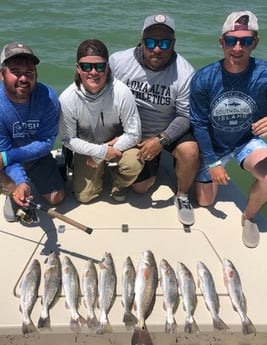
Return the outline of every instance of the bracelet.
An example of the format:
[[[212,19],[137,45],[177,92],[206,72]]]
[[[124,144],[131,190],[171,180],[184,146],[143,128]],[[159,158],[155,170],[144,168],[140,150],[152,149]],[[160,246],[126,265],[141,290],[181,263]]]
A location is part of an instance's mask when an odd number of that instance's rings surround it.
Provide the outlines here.
[[[208,165],[209,168],[212,168],[217,167],[221,165],[222,165],[222,161],[220,160],[217,161],[213,163]]]
[[[1,152],[3,164],[4,168],[5,167],[8,165],[6,153],[4,150],[3,152]]]

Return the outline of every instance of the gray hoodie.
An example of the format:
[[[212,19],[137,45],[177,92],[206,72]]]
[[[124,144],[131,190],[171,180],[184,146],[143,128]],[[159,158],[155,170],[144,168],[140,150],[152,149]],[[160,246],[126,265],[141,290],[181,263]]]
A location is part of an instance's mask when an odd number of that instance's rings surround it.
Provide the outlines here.
[[[141,135],[141,127],[139,115],[133,95],[126,85],[120,81],[112,77],[107,84],[98,94],[92,94],[86,91],[81,84],[80,90],[74,82],[68,86],[62,93],[59,98],[62,110],[60,118],[60,135],[64,146],[77,153],[90,156],[97,163],[101,162],[105,157],[108,145],[106,142],[118,136],[118,139],[114,146],[117,150],[124,151],[135,146],[140,141]]]

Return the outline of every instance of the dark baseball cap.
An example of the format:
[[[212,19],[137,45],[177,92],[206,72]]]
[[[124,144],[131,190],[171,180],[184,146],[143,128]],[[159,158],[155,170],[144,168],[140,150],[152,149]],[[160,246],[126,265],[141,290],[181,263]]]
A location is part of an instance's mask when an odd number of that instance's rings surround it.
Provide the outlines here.
[[[22,43],[16,42],[12,42],[14,43],[6,44],[3,48],[0,58],[0,63],[3,64],[4,62],[12,57],[17,56],[25,56],[32,60],[35,65],[39,64],[40,60],[39,59],[33,52],[30,48]]]

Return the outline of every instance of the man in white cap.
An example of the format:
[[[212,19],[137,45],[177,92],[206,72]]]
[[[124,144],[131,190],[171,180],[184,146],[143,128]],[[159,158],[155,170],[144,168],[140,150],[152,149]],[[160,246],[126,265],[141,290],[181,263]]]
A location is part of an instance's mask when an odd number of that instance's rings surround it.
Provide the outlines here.
[[[249,193],[248,202],[243,212],[241,221],[243,229],[242,236],[243,243],[248,247],[253,248],[257,246],[260,238],[259,230],[254,218],[258,212],[267,200],[267,145],[264,139],[267,135],[267,62],[250,56],[259,43],[257,17],[250,11],[232,12],[225,21],[219,41],[224,53],[224,58],[199,70],[192,79],[191,88],[190,105],[191,121],[195,136],[198,142],[202,156],[201,168],[197,177],[196,190],[197,201],[202,206],[208,206],[214,203],[219,185],[227,185],[230,178],[225,166],[231,158],[235,159],[241,168],[249,172],[255,179]]]
[[[189,87],[191,78],[194,72],[193,67],[179,54],[174,50],[175,42],[175,27],[173,19],[165,14],[160,13],[146,18],[142,29],[141,42],[137,47],[113,54],[110,58],[110,65],[115,77],[123,81],[131,90],[135,97],[141,120],[142,128],[142,140],[140,144],[140,157],[146,161],[145,167],[132,187],[137,193],[145,193],[155,183],[162,150],[166,150],[172,154],[175,160],[175,170],[177,181],[177,187],[174,197],[174,203],[177,207],[179,220],[188,227],[194,223],[194,212],[188,197],[188,192],[193,182],[199,167],[199,154],[197,144],[190,130],[189,109]]]
[[[0,161],[1,177],[0,186],[8,192],[12,197],[7,196],[4,208],[4,216],[6,220],[12,222],[16,220],[16,213],[18,206],[29,207],[27,199],[31,198],[31,192],[30,181],[34,184],[37,190],[47,202],[53,205],[60,203],[65,197],[64,182],[58,170],[56,161],[50,153],[57,135],[60,110],[60,105],[54,90],[37,81],[37,74],[36,65],[39,64],[39,59],[29,47],[19,42],[14,42],[4,46],[0,58],[1,67],[0,74],[2,82],[0,88]]]

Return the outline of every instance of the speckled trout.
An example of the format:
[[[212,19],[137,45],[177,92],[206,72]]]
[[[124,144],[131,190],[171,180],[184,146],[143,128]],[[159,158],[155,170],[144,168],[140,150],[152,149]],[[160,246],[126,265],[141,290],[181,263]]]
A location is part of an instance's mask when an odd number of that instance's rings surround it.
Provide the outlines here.
[[[163,296],[163,307],[166,312],[165,333],[177,333],[177,324],[174,315],[178,307],[179,301],[178,287],[177,278],[174,270],[167,260],[162,259],[160,263],[160,284],[162,288]]]
[[[138,321],[134,314],[133,315],[132,310],[134,302],[134,297],[135,293],[134,290],[135,286],[136,272],[131,258],[128,256],[123,263],[122,272],[122,298],[121,302],[124,309],[123,320],[127,329],[131,329],[137,322]]]
[[[201,291],[206,305],[212,317],[214,329],[221,330],[227,329],[229,328],[219,316],[218,311],[219,313],[219,300],[218,295],[216,291],[215,284],[211,273],[207,267],[203,262],[199,261],[197,265],[198,282],[198,286]]]
[[[38,297],[38,291],[40,283],[41,277],[41,269],[40,264],[38,260],[34,259],[31,263],[26,270],[21,282],[20,297],[20,310],[23,316],[22,332],[25,334],[34,332],[38,332],[31,318],[31,314]]]
[[[66,308],[70,310],[71,317],[70,322],[70,327],[73,332],[78,333],[81,331],[81,326],[87,324],[87,321],[79,314],[78,309],[80,302],[80,298],[81,294],[80,289],[79,276],[75,266],[71,260],[68,256],[64,256],[62,263],[62,281],[65,294],[65,302]]]
[[[184,329],[185,333],[191,333],[198,332],[199,330],[193,316],[196,307],[197,301],[196,292],[196,288],[193,276],[190,270],[182,263],[178,262],[177,272],[178,276],[178,285],[180,289],[183,301],[183,305],[186,315],[185,320],[185,324]]]
[[[43,295],[41,300],[42,306],[40,317],[38,323],[38,328],[51,328],[50,321],[50,315],[49,311],[56,302],[61,291],[62,281],[61,263],[59,257],[56,252],[53,251],[48,255],[46,267],[44,274],[44,290]]]
[[[95,313],[95,308],[97,303],[98,289],[98,279],[96,267],[94,262],[92,259],[88,259],[85,265],[82,277],[82,283],[84,299],[84,303],[87,311],[87,323],[88,327],[91,331],[95,331],[97,327],[98,322]]]
[[[142,254],[138,267],[136,274],[135,287],[135,304],[138,321],[137,325],[135,327],[131,342],[132,345],[153,345],[152,340],[146,326],[145,321],[149,316],[153,309],[156,297],[156,291],[158,284],[158,272],[156,262],[153,254],[151,250],[145,250]]]
[[[115,301],[117,284],[117,279],[114,262],[111,253],[105,253],[102,261],[99,265],[100,269],[100,274],[98,287],[99,299],[98,304],[100,311],[99,323],[96,330],[97,334],[102,334],[112,332],[112,328],[109,321],[108,317],[108,313],[109,313]]]
[[[226,287],[234,309],[239,315],[241,319],[242,325],[242,330],[243,334],[247,334],[256,333],[255,327],[251,321],[246,314],[246,303],[244,295],[242,289],[241,282],[239,274],[234,265],[230,260],[224,258],[223,263],[223,268],[224,282]]]

